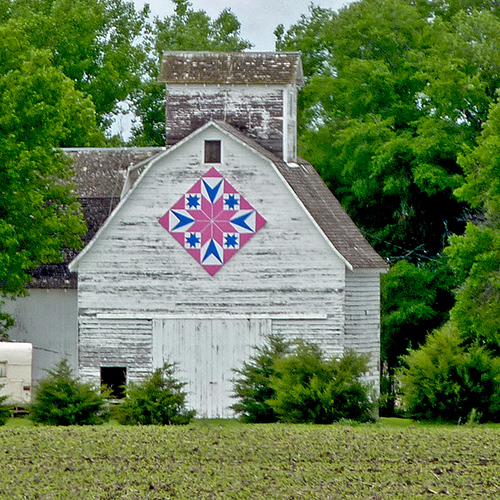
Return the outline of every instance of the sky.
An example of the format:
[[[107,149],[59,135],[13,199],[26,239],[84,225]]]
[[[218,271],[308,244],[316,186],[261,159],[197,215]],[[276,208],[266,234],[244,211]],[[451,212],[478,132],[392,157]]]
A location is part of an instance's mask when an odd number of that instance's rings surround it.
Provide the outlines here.
[[[255,46],[250,50],[263,51],[273,51],[275,39],[273,33],[276,27],[281,24],[288,28],[299,20],[302,14],[307,14],[312,0],[190,0],[193,9],[205,11],[214,20],[225,8],[229,8],[236,16],[241,24],[241,37],[249,41]],[[174,3],[170,0],[133,0],[137,8],[141,8],[145,3],[149,3],[152,13],[162,18],[174,14]],[[352,0],[317,0],[312,3],[321,7],[336,10],[352,2]]]

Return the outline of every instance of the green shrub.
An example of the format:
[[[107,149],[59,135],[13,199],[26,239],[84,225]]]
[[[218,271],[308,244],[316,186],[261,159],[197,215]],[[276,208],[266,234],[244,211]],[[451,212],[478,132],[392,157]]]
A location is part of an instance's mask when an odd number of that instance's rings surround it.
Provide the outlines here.
[[[188,424],[195,415],[195,411],[185,409],[186,394],[182,389],[186,384],[179,381],[174,377],[175,369],[175,364],[165,363],[163,367],[157,369],[140,383],[131,383],[126,386],[126,398],[119,406],[116,413],[116,418],[121,424],[130,425],[166,425],[173,424],[177,425]]]
[[[369,421],[373,416],[373,404],[370,400],[370,386],[360,381],[362,375],[367,371],[368,357],[348,350],[341,359],[324,359],[323,354],[317,345],[308,343],[299,343],[294,352],[277,360],[275,366],[275,373],[271,378],[271,384],[275,392],[274,397],[268,401],[282,422],[328,424],[342,420]]]
[[[107,391],[103,391],[89,383],[84,383],[72,375],[72,371],[66,359],[63,359],[54,370],[47,370],[48,376],[39,381],[35,389],[33,402],[29,405],[30,418],[36,423],[52,425],[93,425],[102,423],[108,419],[109,411],[106,401],[109,395]]]
[[[368,358],[349,351],[340,359],[325,359],[321,350],[316,344],[301,342],[297,342],[293,349],[291,343],[285,341],[279,336],[270,336],[266,345],[255,347],[256,353],[249,362],[244,363],[243,368],[235,371],[241,376],[235,382],[234,397],[240,400],[231,407],[247,422],[270,422],[277,421],[298,423],[302,422],[329,423],[345,419],[361,421],[367,421],[372,418],[373,406],[369,398],[370,387],[359,380],[366,370]]]
[[[11,411],[11,406],[10,406],[4,403],[8,399],[8,395],[3,395],[1,396],[0,397],[0,426],[5,424],[9,417],[10,417]],[[0,389],[4,387],[4,385],[0,384]]]
[[[464,347],[462,338],[450,323],[446,326],[430,335],[425,345],[409,354],[403,358],[405,365],[397,374],[400,381],[404,407],[410,416],[416,419],[445,421],[450,422],[467,422],[473,414],[476,421],[500,421],[500,358],[494,356],[482,347],[475,345]]]
[[[271,385],[271,378],[274,374],[274,365],[277,359],[290,352],[290,343],[279,336],[272,335],[267,337],[267,343],[262,346],[254,346],[256,354],[251,357],[249,361],[244,363],[241,369],[233,370],[240,376],[235,381],[233,397],[239,401],[230,407],[239,415],[244,422],[251,423],[261,423],[276,422],[278,418],[274,410],[267,402],[274,396],[274,390]]]

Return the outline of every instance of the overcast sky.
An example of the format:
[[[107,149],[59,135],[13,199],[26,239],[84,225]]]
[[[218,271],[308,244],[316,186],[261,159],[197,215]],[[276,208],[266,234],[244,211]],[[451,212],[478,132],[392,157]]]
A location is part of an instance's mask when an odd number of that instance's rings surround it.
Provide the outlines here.
[[[275,39],[273,32],[278,25],[282,24],[287,28],[296,23],[302,14],[307,14],[311,0],[190,0],[194,10],[203,10],[213,19],[217,17],[224,8],[229,8],[236,16],[242,25],[241,32],[242,38],[249,40],[254,46],[251,50],[268,51],[273,51]],[[149,3],[153,14],[164,18],[174,13],[172,0],[134,0],[137,8],[141,8],[145,3]],[[321,7],[337,10],[343,6],[349,3],[353,0],[317,0],[312,3]]]

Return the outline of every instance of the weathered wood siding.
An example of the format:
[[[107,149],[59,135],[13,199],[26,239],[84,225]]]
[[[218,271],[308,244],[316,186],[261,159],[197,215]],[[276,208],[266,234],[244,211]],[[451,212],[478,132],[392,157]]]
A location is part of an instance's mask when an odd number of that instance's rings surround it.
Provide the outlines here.
[[[234,85],[167,85],[167,100],[166,127],[167,145],[174,144],[191,133],[210,120],[220,120],[228,123],[246,134],[271,151],[282,157],[283,153],[284,99],[284,87],[269,85],[254,86]]]
[[[117,353],[127,341],[119,327],[108,327],[112,319],[128,318],[211,317],[251,315],[276,319],[276,330],[291,335],[307,335],[310,340],[316,338],[330,350],[335,351],[344,332],[344,283],[345,267],[269,161],[214,127],[209,127],[164,155],[147,172],[101,233],[93,246],[79,261],[80,368],[82,375],[95,379],[99,362],[95,352],[103,352],[112,345]],[[216,168],[264,217],[268,223],[214,276],[210,276],[157,221],[211,167],[202,163],[203,139],[222,139],[222,163]],[[146,340],[139,343],[130,359],[137,373],[150,368],[151,347]],[[322,329],[317,322],[309,327],[301,321],[311,317],[323,320],[326,328]],[[178,346],[173,345],[172,352],[178,352]]]
[[[125,367],[127,371],[127,380],[138,381],[153,370],[152,358],[152,324],[150,320],[134,318],[130,319],[125,317],[109,319],[99,318],[101,319],[91,318],[81,316],[79,322],[79,341],[81,347],[79,351],[79,373],[83,378],[100,383],[100,367]]]
[[[370,354],[370,370],[367,379],[374,384],[375,389],[379,391],[380,329],[380,273],[373,270],[361,270],[356,272],[346,271],[345,306],[346,313],[345,324],[345,346],[352,348],[359,352]]]
[[[252,346],[261,344],[265,336],[270,330],[270,319],[261,319],[243,318],[239,319],[229,318],[208,319],[178,318],[172,319],[155,320],[153,330],[153,364],[160,367],[166,361],[178,363],[177,376],[187,383],[185,389],[188,394],[187,406],[197,411],[199,417],[209,417],[216,416],[225,418],[235,416],[229,408],[235,401],[231,396],[233,390],[234,368],[240,368],[242,364],[253,352]]]
[[[272,323],[272,333],[283,337],[292,341],[300,339],[310,342],[314,342],[320,345],[327,356],[338,356],[342,355],[344,347],[344,335],[338,328],[338,318],[322,318],[306,317],[301,319],[279,318],[273,318]]]
[[[8,332],[11,340],[33,343],[33,380],[38,380],[46,375],[45,369],[52,368],[63,358],[67,358],[70,365],[76,372],[78,368],[77,354],[78,348],[78,314],[76,290],[42,289],[32,289],[29,296],[5,303],[5,311],[13,316],[16,322],[15,327]]]

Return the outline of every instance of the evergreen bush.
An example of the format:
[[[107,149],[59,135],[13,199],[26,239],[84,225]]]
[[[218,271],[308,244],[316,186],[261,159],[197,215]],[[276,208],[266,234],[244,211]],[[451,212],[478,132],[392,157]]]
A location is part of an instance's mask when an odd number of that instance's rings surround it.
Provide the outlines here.
[[[126,396],[124,400],[119,406],[116,412],[116,417],[119,423],[126,425],[168,425],[172,424],[177,425],[187,424],[195,417],[195,411],[186,409],[185,402],[187,395],[182,389],[186,384],[175,378],[175,364],[165,363],[163,367],[157,369],[150,375],[145,377],[141,383],[129,383],[126,388]]]
[[[359,380],[367,368],[368,357],[349,351],[340,359],[325,359],[321,350],[315,343],[298,342],[293,346],[279,337],[270,336],[266,345],[254,348],[257,352],[241,369],[235,371],[241,376],[235,382],[234,397],[240,400],[231,407],[242,416],[242,420],[248,422],[270,422],[275,421],[299,423],[308,422],[325,424],[345,419],[361,421],[371,420],[374,408],[370,396],[370,387]]]
[[[255,354],[239,369],[234,370],[239,376],[235,381],[233,397],[239,401],[230,407],[240,416],[242,421],[249,423],[263,423],[276,422],[278,418],[274,410],[267,402],[274,396],[274,390],[271,385],[271,378],[274,374],[274,366],[277,359],[290,352],[290,342],[285,341],[281,336],[271,335],[267,337],[267,343],[261,346],[254,346]]]
[[[397,374],[400,381],[404,407],[409,416],[416,419],[466,423],[473,416],[476,421],[500,421],[500,358],[494,356],[483,347],[478,345],[464,346],[462,338],[451,323],[429,336],[426,344],[403,358],[405,365]]]
[[[342,358],[325,359],[322,352],[316,344],[300,342],[293,353],[277,360],[274,375],[271,379],[271,384],[275,392],[274,397],[268,401],[282,422],[328,424],[345,419],[365,422],[372,420],[374,407],[370,397],[370,386],[360,381],[361,377],[366,371],[368,366],[368,357],[348,349]]]
[[[62,359],[54,370],[47,370],[48,375],[40,381],[35,388],[33,401],[29,406],[30,419],[37,423],[51,425],[90,425],[101,424],[109,418],[109,409],[107,405],[108,392],[88,383],[81,382],[79,378],[73,376],[72,371],[66,359]]]

